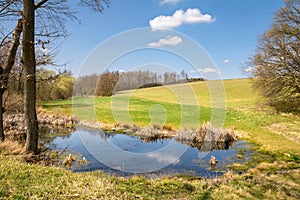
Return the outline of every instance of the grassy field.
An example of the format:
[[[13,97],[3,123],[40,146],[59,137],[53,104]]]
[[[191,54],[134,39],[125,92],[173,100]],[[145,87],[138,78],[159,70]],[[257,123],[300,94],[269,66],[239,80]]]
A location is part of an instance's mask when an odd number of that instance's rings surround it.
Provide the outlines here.
[[[177,176],[170,178],[167,177],[153,180],[148,180],[142,177],[137,177],[125,178],[112,176],[98,171],[83,173],[73,173],[62,168],[46,167],[35,164],[28,164],[21,161],[21,156],[6,156],[7,151],[3,151],[0,144],[0,199],[275,199],[300,199],[300,176],[299,163],[294,162],[278,161],[273,162],[269,161],[263,157],[255,159],[264,159],[264,162],[252,168],[246,173],[241,175],[231,172],[226,173],[224,176],[213,179],[202,179],[185,176]],[[9,143],[10,152],[15,145]],[[16,149],[12,152],[23,152]]]
[[[148,180],[142,177],[120,178],[99,172],[83,173],[73,173],[60,168],[46,167],[34,164],[30,164],[20,161],[22,156],[8,156],[6,152],[23,152],[18,146],[9,144],[0,146],[0,199],[300,199],[300,126],[299,117],[287,114],[278,114],[263,104],[263,100],[251,90],[251,80],[246,79],[224,81],[224,90],[226,94],[226,110],[220,108],[212,109],[213,104],[208,87],[205,82],[192,83],[188,85],[176,85],[123,92],[111,97],[95,98],[75,98],[73,102],[71,100],[44,102],[40,103],[41,108],[54,112],[66,114],[75,114],[82,120],[98,121],[111,124],[122,123],[133,123],[142,126],[166,124],[176,129],[184,127],[196,128],[204,121],[210,121],[212,113],[216,111],[220,113],[225,112],[224,127],[234,126],[236,131],[240,132],[244,138],[259,144],[262,154],[254,158],[247,173],[240,175],[236,172],[240,166],[234,167],[232,172],[228,172],[222,177],[207,180],[184,176],[178,176],[171,178],[162,178],[154,180]],[[218,91],[211,88],[210,91]]]
[[[224,118],[224,127],[234,127],[236,131],[242,133],[244,137],[260,145],[263,150],[275,153],[286,153],[300,157],[300,126],[299,117],[286,114],[278,114],[263,104],[264,100],[252,90],[251,85],[252,80],[248,79],[238,79],[236,80],[226,80],[222,82],[217,81],[207,82],[196,82],[188,84],[181,84],[162,87],[149,88],[122,92],[112,97],[86,98],[74,98],[73,100],[53,101],[39,103],[42,108],[52,112],[68,114],[74,114],[81,120],[96,121],[112,124],[135,124],[140,126],[163,125],[171,126],[175,129],[184,128],[198,128],[203,122],[212,120],[212,112],[216,117],[220,113],[220,119],[214,119],[217,125]],[[226,110],[222,107],[223,99],[226,104]],[[226,95],[226,99],[221,98],[223,91]],[[213,100],[218,104],[212,109]]]

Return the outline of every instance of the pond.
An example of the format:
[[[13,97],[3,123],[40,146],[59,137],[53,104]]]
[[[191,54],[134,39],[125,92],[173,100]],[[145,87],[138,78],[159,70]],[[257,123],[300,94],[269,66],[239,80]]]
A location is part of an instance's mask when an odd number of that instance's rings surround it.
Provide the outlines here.
[[[219,176],[228,170],[228,165],[239,163],[250,162],[253,151],[254,144],[244,141],[238,141],[232,144],[220,145],[211,144],[202,144],[202,148],[192,147],[188,141],[177,141],[173,138],[159,139],[144,138],[140,137],[123,134],[118,134],[101,131],[78,126],[77,129],[70,134],[60,133],[60,131],[48,130],[43,133],[42,140],[50,150],[63,150],[66,155],[71,154],[84,156],[88,162],[86,165],[73,164],[69,169],[75,172],[101,170],[105,172],[122,176],[129,176],[135,174],[141,174],[147,177],[152,177],[171,176],[177,174],[182,174],[203,177],[212,177]],[[218,162],[215,166],[211,166],[209,162],[212,155],[216,157]]]

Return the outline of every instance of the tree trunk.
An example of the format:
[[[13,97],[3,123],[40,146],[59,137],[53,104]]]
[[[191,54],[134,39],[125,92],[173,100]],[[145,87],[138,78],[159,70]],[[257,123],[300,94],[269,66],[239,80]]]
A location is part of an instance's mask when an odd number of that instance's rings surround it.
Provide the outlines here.
[[[23,17],[22,19],[18,19],[18,21],[14,31],[12,44],[9,50],[7,59],[5,61],[3,68],[1,66],[0,79],[0,90],[1,88],[0,95],[1,95],[0,100],[0,105],[3,105],[3,95],[7,88],[8,81],[11,70],[15,63],[16,54],[19,46],[20,44],[20,37],[23,30]],[[4,133],[3,118],[4,109],[0,110],[0,141],[4,141],[5,137]],[[34,4],[34,9],[37,9],[47,2],[49,0],[42,0],[35,5]],[[23,4],[27,3],[24,0]]]
[[[27,129],[27,135],[25,147],[27,151],[36,154],[38,153],[38,126],[36,112],[36,80],[35,73],[36,69],[34,39],[35,32],[34,15],[35,6],[34,4],[34,0],[23,0],[23,8],[24,6],[23,15],[23,37],[22,39],[23,51],[22,59],[25,71],[24,92],[24,102],[25,122]]]
[[[11,46],[9,50],[7,59],[5,61],[3,68],[1,66],[0,73],[0,106],[0,133],[0,141],[4,141],[5,139],[3,121],[3,115],[4,111],[3,106],[3,95],[7,88],[8,81],[11,70],[14,65],[17,51],[20,44],[20,37],[22,32],[22,28],[23,24],[22,23],[22,19],[19,19],[17,24],[14,30],[13,39],[12,45]]]
[[[3,107],[3,105],[2,107],[3,103],[3,98],[2,100],[3,96],[3,92],[4,93],[3,89],[0,89],[0,105],[1,103],[0,108],[0,142],[5,140],[4,130],[3,119],[3,110],[4,112]]]

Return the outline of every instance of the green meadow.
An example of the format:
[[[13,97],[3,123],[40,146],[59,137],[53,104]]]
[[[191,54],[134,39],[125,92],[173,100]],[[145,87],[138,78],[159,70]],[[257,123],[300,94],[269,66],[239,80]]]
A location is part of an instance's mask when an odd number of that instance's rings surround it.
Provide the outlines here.
[[[300,126],[299,117],[293,115],[277,113],[266,105],[261,97],[257,93],[253,91],[251,79],[237,79],[233,80],[199,82],[189,83],[142,89],[120,92],[111,97],[76,97],[72,100],[62,100],[39,103],[40,107],[52,112],[72,115],[76,115],[80,120],[95,121],[111,124],[134,124],[139,126],[166,125],[173,127],[174,129],[187,128],[198,128],[203,122],[210,121],[217,126],[232,127],[245,138],[257,144],[261,145],[261,150],[277,153],[287,153],[291,155],[300,156]]]
[[[202,179],[185,176],[176,176],[171,178],[165,177],[153,180],[148,180],[142,177],[137,177],[126,178],[111,176],[98,171],[83,173],[73,173],[61,168],[47,167],[29,164],[22,162],[13,157],[9,156],[0,155],[0,199],[109,199],[107,200],[116,199],[232,199],[299,199],[300,195],[300,178],[299,167],[293,162],[289,162],[263,163],[252,169],[247,174],[239,175],[230,172],[221,177],[214,179]],[[287,173],[275,173],[278,171],[282,171]]]
[[[75,114],[80,120],[97,121],[112,124],[136,124],[140,126],[167,125],[177,129],[186,127],[197,128],[203,121],[211,121],[215,112],[216,116],[225,114],[224,119],[224,127],[233,127],[245,139],[258,144],[259,154],[253,157],[253,161],[244,166],[232,164],[231,170],[221,177],[211,179],[199,178],[181,175],[150,180],[137,176],[126,178],[109,175],[99,171],[80,173],[74,173],[61,168],[40,166],[40,164],[29,164],[21,160],[23,155],[11,156],[12,152],[22,152],[22,148],[16,144],[4,143],[0,144],[0,199],[277,199],[300,199],[300,126],[299,117],[293,115],[277,113],[263,103],[263,99],[253,92],[250,79],[223,80],[222,91],[212,87],[221,84],[216,82],[199,82],[121,92],[111,97],[87,98],[77,97],[71,100],[40,102],[39,106],[43,109],[62,114]],[[223,106],[223,90],[226,93],[226,110]],[[223,118],[214,121],[217,125],[223,123]],[[246,173],[239,174],[239,169],[248,169]],[[214,95],[221,98],[213,100]]]

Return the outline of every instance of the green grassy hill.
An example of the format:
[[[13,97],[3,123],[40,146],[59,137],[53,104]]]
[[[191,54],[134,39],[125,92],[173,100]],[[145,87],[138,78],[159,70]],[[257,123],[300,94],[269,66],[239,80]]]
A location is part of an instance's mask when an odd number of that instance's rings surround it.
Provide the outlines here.
[[[262,151],[267,151],[259,156],[254,157],[250,164],[252,168],[242,175],[229,172],[222,177],[207,180],[180,175],[172,178],[162,178],[154,180],[147,180],[142,177],[120,178],[96,171],[88,173],[74,173],[60,168],[46,167],[34,164],[29,164],[18,160],[19,156],[7,156],[8,152],[16,152],[18,147],[9,143],[0,145],[0,199],[300,199],[300,144],[300,126],[299,117],[287,114],[277,114],[262,104],[263,100],[256,94],[252,92],[250,79],[240,79],[238,80],[227,80],[223,82],[226,95],[226,109],[216,110],[225,112],[225,127],[232,126],[246,138],[260,145]],[[112,97],[90,98],[75,98],[74,101],[70,100],[45,102],[40,103],[41,107],[50,111],[66,114],[75,114],[82,120],[96,120],[107,123],[132,123],[144,126],[159,124],[167,124],[175,128],[182,128],[181,118],[185,116],[184,125],[195,128],[204,121],[210,121],[212,110],[212,99],[209,91],[214,91],[216,96],[223,93],[214,87],[219,82],[197,82],[189,84],[184,84],[122,92]],[[5,145],[10,148],[3,151]],[[200,113],[195,112],[200,108]]]
[[[82,98],[78,97],[73,100],[68,100],[45,102],[39,104],[44,108],[58,113],[75,114],[82,120],[96,120],[106,123],[134,123],[143,126],[150,125],[151,111],[155,112],[160,106],[162,111],[166,110],[166,123],[178,129],[180,125],[180,120],[184,111],[193,113],[185,113],[189,116],[195,118],[200,117],[202,122],[210,120],[212,107],[219,108],[216,106],[212,106],[212,101],[224,103],[224,106],[221,106],[222,109],[226,108],[235,110],[253,108],[259,97],[254,93],[251,92],[251,80],[247,79],[239,79],[235,80],[216,81],[204,82],[197,82],[142,89],[127,91],[123,91],[116,94],[112,97]],[[123,119],[118,116],[126,115],[128,111],[133,120],[129,122],[127,117]],[[186,125],[195,128],[199,126],[199,123]],[[194,110],[200,110],[200,114],[195,116]]]
[[[236,130],[242,133],[244,137],[258,144],[262,145],[262,149],[272,152],[276,152],[292,154],[300,156],[300,130],[299,117],[286,114],[278,114],[264,104],[264,100],[256,93],[251,88],[252,79],[236,79],[233,80],[198,82],[126,91],[120,92],[111,97],[85,98],[77,97],[72,100],[63,100],[39,103],[41,107],[50,111],[67,114],[74,114],[81,120],[98,121],[111,124],[135,124],[140,126],[163,125],[167,125],[176,129],[189,127],[190,128],[198,128],[203,122],[212,120],[213,113],[220,114],[220,120],[216,122],[217,125],[222,124],[224,116],[224,127],[235,127]],[[226,106],[227,107],[212,106],[214,103]],[[223,100],[223,93],[227,97]]]

